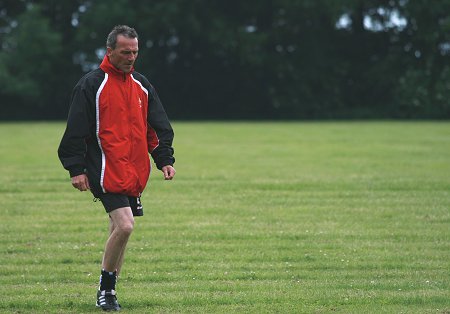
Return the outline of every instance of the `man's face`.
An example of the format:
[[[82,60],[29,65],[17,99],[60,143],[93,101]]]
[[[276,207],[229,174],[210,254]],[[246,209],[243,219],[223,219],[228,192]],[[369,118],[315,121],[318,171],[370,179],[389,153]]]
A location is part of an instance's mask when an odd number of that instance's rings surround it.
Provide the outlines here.
[[[115,49],[108,47],[107,50],[107,56],[109,57],[109,61],[118,69],[126,73],[129,73],[133,67],[138,55],[138,42],[137,38],[128,38],[122,35],[118,35]]]

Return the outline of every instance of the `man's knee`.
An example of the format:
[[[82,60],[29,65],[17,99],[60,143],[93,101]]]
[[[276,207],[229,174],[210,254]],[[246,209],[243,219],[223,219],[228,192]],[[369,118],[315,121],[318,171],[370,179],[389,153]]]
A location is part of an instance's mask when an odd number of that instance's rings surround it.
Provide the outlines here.
[[[117,230],[117,232],[119,232],[124,235],[129,235],[132,233],[134,226],[134,218],[132,215],[131,209],[129,208],[120,208],[111,213],[110,215],[112,219],[112,226],[113,230]]]
[[[124,234],[129,235],[131,234],[134,228],[134,219],[133,219],[122,222],[119,226],[120,232]]]

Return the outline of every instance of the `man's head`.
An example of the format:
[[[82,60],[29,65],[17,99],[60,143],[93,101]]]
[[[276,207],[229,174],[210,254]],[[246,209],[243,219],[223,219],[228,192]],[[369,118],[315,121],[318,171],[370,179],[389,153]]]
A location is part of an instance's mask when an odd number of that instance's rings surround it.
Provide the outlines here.
[[[134,63],[137,58],[138,54],[138,35],[134,29],[125,25],[119,25],[115,26],[108,36],[106,44],[107,48],[107,55],[111,63],[118,69],[126,73],[128,73],[132,70]]]

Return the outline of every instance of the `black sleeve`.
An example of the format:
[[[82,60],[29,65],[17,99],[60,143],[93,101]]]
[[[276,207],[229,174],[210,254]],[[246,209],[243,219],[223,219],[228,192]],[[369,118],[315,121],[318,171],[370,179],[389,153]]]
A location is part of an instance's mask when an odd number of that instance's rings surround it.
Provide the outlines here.
[[[69,171],[71,177],[84,173],[86,165],[85,159],[86,151],[86,140],[89,136],[93,118],[94,118],[93,113],[95,94],[93,95],[89,88],[84,83],[78,83],[73,90],[66,128],[58,149],[58,156],[64,168]]]
[[[166,113],[156,92],[153,86],[149,85],[149,107],[147,120],[149,124],[155,131],[159,141],[159,145],[151,152],[151,155],[159,170],[166,165],[173,165],[175,161],[174,154],[174,150],[172,146],[174,135],[174,133]]]

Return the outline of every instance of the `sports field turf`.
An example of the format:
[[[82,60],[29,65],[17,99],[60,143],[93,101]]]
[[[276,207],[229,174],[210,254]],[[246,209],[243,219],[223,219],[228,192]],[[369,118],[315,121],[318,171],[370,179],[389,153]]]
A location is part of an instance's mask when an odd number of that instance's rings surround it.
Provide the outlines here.
[[[177,176],[172,182],[163,181],[161,173],[155,169],[143,199],[145,216],[138,219],[129,246],[122,275],[118,284],[118,297],[126,313],[450,313],[450,122],[379,122],[189,123],[175,122],[174,126]],[[64,123],[2,123],[0,131],[0,313],[81,313],[102,312],[94,306],[103,246],[106,238],[107,218],[100,203],[94,203],[89,193],[81,193],[72,188],[67,174],[57,159],[56,150],[64,128]]]

